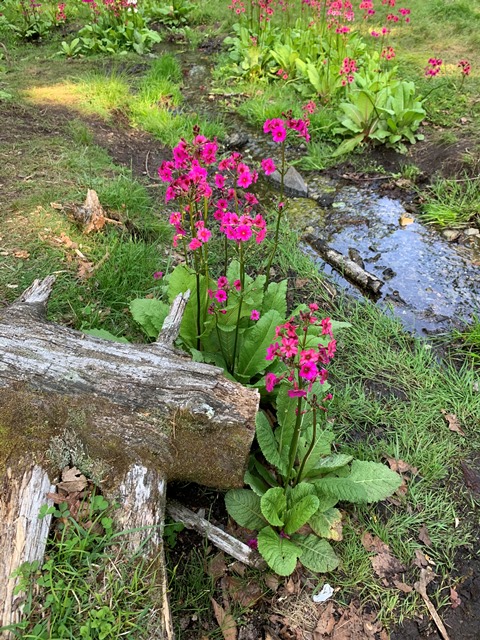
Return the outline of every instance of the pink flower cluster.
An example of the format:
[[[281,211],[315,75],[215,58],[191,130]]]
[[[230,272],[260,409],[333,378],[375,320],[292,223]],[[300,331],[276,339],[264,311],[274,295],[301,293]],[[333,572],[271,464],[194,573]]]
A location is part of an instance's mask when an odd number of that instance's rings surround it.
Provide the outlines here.
[[[217,142],[209,140],[195,131],[193,142],[188,144],[183,138],[173,150],[173,160],[164,161],[158,170],[159,177],[168,184],[165,201],[180,200],[184,205],[182,209],[171,214],[169,221],[175,229],[174,246],[178,246],[178,241],[187,235],[188,227],[192,237],[186,246],[193,251],[199,249],[211,239],[212,233],[207,226],[207,211],[212,205],[214,208],[213,218],[219,223],[219,231],[239,244],[247,241],[254,236],[257,243],[262,242],[266,234],[266,223],[263,217],[253,210],[259,200],[250,192],[238,193],[235,187],[246,189],[258,181],[258,173],[243,163],[241,154],[235,152],[219,161],[212,177],[209,173],[209,167],[217,163]],[[268,173],[276,170],[272,159],[265,159],[262,164],[264,171]],[[219,192],[222,197],[213,199],[214,191]]]
[[[334,356],[336,349],[336,342],[333,338],[331,322],[329,318],[319,320],[314,313],[319,310],[317,303],[309,304],[309,311],[300,312],[300,323],[295,323],[293,318],[284,324],[277,327],[275,336],[278,340],[267,348],[266,360],[270,361],[277,357],[288,366],[289,372],[280,377],[272,373],[267,374],[265,380],[267,392],[271,392],[278,383],[285,378],[291,383],[293,388],[289,392],[289,397],[298,397],[307,396],[307,392],[311,389],[314,382],[324,384],[328,377],[328,373],[325,367]],[[321,326],[321,334],[331,338],[325,347],[320,340],[315,348],[305,347],[308,330],[312,326]]]
[[[387,60],[387,61],[393,59],[396,55],[394,49],[390,46],[391,47],[386,47],[382,50],[381,57]]]
[[[430,58],[426,67],[425,68],[425,77],[433,77],[439,74],[443,63],[442,59],[436,58]]]
[[[461,69],[461,72],[464,77],[470,75],[471,69],[471,64],[465,59],[463,59],[458,61],[457,67]]]
[[[356,60],[346,57],[343,61],[340,69],[339,74],[344,77],[342,80],[342,86],[344,86],[348,83],[352,83],[354,79],[353,72],[354,74],[357,70]]]
[[[311,122],[307,119],[298,119],[292,118],[290,113],[288,114],[283,114],[287,116],[285,119],[279,118],[270,119],[265,121],[263,128],[264,133],[271,133],[274,142],[284,142],[287,136],[287,131],[292,130],[297,131],[299,137],[303,137],[307,142],[310,140],[310,136],[308,132],[308,127]]]
[[[66,4],[64,3],[60,3],[57,5],[56,22],[65,22],[67,18],[65,11]]]

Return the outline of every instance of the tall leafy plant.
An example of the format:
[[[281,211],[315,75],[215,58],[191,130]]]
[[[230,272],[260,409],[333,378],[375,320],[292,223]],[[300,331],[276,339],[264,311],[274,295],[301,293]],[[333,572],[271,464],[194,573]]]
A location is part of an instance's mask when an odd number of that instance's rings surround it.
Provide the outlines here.
[[[317,317],[318,306],[312,303],[309,308],[299,311],[298,316],[277,327],[276,341],[267,348],[266,360],[276,362],[277,368],[266,375],[266,389],[271,392],[279,386],[276,403],[277,417],[275,426],[263,411],[257,414],[256,431],[259,453],[251,458],[245,481],[251,489],[234,489],[225,494],[228,513],[242,526],[257,532],[255,543],[268,565],[279,575],[290,575],[299,561],[314,572],[327,572],[336,568],[339,561],[329,541],[341,540],[341,513],[337,506],[338,502],[369,503],[381,500],[392,494],[401,484],[400,476],[381,464],[356,460],[352,456],[332,451],[333,433],[325,420],[327,403],[332,397],[329,392],[327,366],[337,349],[332,330],[341,328],[341,324]]]

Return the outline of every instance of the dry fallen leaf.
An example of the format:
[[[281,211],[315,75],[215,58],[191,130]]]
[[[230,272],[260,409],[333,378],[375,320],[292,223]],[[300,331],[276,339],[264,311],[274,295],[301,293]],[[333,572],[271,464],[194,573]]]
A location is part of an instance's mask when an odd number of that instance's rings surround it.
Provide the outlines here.
[[[461,605],[462,601],[459,596],[455,588],[450,588],[450,593],[451,607],[454,609]]]
[[[18,251],[14,251],[13,256],[19,259],[28,259],[30,256],[29,252],[24,250],[16,250]]]
[[[456,415],[449,413],[445,410],[441,408],[441,412],[445,418],[448,423],[449,429],[454,432],[458,433],[463,436],[465,436],[465,432],[461,429],[460,424]]]
[[[221,606],[215,599],[211,598],[212,605],[214,610],[215,617],[220,628],[223,636],[225,640],[237,640],[237,629],[235,621],[232,615]]]
[[[422,525],[419,532],[418,537],[421,542],[423,542],[426,546],[431,547],[432,543],[426,526]]]
[[[78,492],[83,490],[88,484],[86,477],[75,467],[70,468],[66,468],[62,473],[62,481],[57,484],[57,487],[64,490],[68,493]]]
[[[401,215],[399,219],[399,222],[402,227],[407,226],[413,223],[414,223],[414,218],[411,217],[405,214],[403,215]]]
[[[394,586],[401,591],[405,593],[409,593],[413,591],[413,587],[410,586],[403,582],[394,579],[393,582]]]
[[[364,547],[368,552],[383,553],[388,553],[389,549],[388,545],[384,543],[381,539],[373,535],[368,532],[364,532],[361,538],[361,542]]]
[[[226,566],[224,553],[220,551],[209,561],[208,565],[207,572],[215,581],[225,575],[227,568]]]

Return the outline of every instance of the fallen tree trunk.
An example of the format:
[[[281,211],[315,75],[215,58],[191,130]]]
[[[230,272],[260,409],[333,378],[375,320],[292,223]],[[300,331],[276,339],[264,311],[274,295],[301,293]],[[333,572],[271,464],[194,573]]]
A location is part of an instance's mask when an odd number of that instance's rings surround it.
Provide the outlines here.
[[[363,269],[360,265],[329,246],[326,242],[308,233],[304,238],[307,243],[329,264],[337,270],[344,277],[364,290],[375,296],[379,295],[381,287],[383,286],[384,282],[372,274]]]
[[[241,486],[254,431],[259,393],[226,379],[221,369],[192,361],[172,346],[178,330],[185,298],[178,298],[166,323],[166,329],[157,342],[149,345],[124,344],[99,339],[46,321],[45,308],[55,278],[50,277],[31,286],[16,303],[0,312],[0,477],[6,489],[0,495],[0,543],[5,560],[0,567],[0,602],[5,602],[0,626],[14,621],[11,572],[24,561],[42,558],[46,535],[44,530],[34,526],[44,489],[64,466],[74,464],[100,485],[105,494],[119,500],[123,510],[118,518],[126,528],[143,527],[145,532],[131,538],[132,549],[144,543],[146,534],[150,537],[147,548],[160,556],[163,570],[163,551],[161,544],[165,507],[165,480],[186,480],[220,488]],[[15,527],[26,508],[32,510],[28,518],[30,525],[24,532]],[[23,548],[38,548],[35,557],[25,551],[16,554],[17,541],[29,537]],[[171,637],[166,609],[163,628],[157,637]],[[34,470],[43,480],[35,490],[29,479]]]

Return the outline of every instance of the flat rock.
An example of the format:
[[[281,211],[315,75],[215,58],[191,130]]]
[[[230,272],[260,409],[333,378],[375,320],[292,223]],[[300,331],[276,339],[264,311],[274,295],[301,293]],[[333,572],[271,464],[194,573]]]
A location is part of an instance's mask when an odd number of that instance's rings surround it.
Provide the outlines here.
[[[463,232],[465,236],[479,236],[480,234],[480,230],[477,228],[468,228]]]
[[[286,195],[297,197],[308,197],[308,187],[303,178],[293,166],[290,166],[287,171],[284,177],[284,190]],[[279,185],[281,184],[281,176],[279,171],[275,171],[270,177],[270,180]]]
[[[452,242],[456,241],[459,237],[461,232],[457,230],[453,229],[447,229],[442,231],[442,235],[448,242]]]

